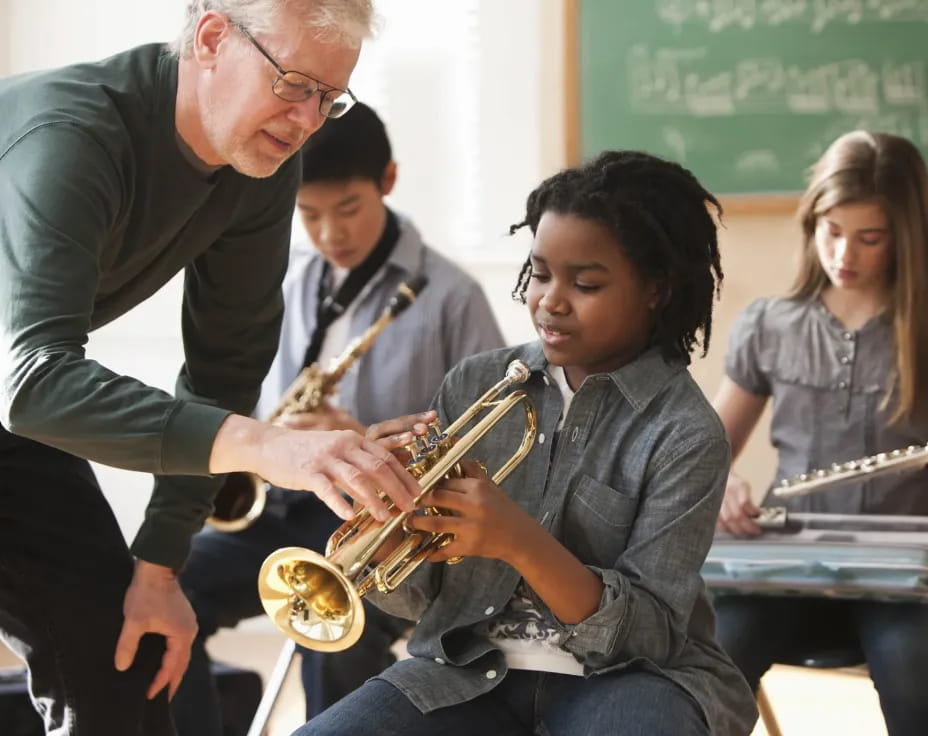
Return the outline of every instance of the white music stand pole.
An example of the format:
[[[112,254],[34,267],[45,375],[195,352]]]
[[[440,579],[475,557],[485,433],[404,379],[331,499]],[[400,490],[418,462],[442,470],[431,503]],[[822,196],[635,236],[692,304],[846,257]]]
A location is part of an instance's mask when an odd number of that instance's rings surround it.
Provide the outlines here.
[[[287,638],[284,643],[267,683],[246,736],[263,736],[269,719],[280,694],[283,685],[290,670],[295,653],[295,642],[291,639]]]

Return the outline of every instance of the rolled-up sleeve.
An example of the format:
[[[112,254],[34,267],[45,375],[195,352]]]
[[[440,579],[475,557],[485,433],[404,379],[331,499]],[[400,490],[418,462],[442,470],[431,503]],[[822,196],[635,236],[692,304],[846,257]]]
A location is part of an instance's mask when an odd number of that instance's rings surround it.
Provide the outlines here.
[[[561,627],[561,644],[593,672],[637,657],[647,658],[659,666],[669,664],[684,647],[690,612],[703,587],[700,570],[712,540],[715,519],[719,510],[729,466],[729,449],[727,441],[721,439],[684,444],[657,467],[647,480],[637,515],[626,547],[612,568],[588,567],[602,579],[604,589],[598,610],[582,622]]]

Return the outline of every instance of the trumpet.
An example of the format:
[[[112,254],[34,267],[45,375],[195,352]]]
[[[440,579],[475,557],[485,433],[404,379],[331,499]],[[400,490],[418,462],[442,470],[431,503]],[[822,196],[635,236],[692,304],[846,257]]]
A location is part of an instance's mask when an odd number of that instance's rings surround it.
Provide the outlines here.
[[[773,495],[779,497],[793,497],[828,489],[836,485],[886,474],[918,469],[928,464],[928,444],[922,446],[914,445],[842,463],[835,463],[828,469],[818,469],[782,480],[773,490]]]
[[[366,620],[361,598],[371,591],[390,593],[436,551],[451,541],[451,535],[410,530],[406,522],[413,512],[399,513],[383,524],[376,521],[365,506],[350,520],[341,525],[329,539],[324,556],[305,548],[286,547],[273,552],[262,565],[258,582],[260,598],[267,614],[284,634],[309,649],[326,652],[341,651],[353,645],[361,635]],[[531,375],[527,365],[517,360],[509,364],[504,378],[489,389],[443,432],[434,422],[429,439],[419,438],[407,448],[412,456],[405,468],[417,479],[422,490],[415,500],[417,509],[430,516],[444,512],[423,504],[423,497],[446,477],[462,477],[459,460],[518,405],[524,410],[524,427],[520,445],[491,478],[499,485],[532,450],[537,430],[537,414],[531,399],[524,391],[518,390],[497,398],[507,387],[524,382]],[[374,557],[399,528],[405,533],[400,542],[382,561],[373,564]],[[474,426],[456,442],[454,438],[461,429],[476,420]]]
[[[361,335],[355,339],[323,370],[318,362],[305,367],[286,391],[275,410],[265,421],[272,422],[287,414],[319,412],[325,399],[333,393],[337,385],[355,361],[367,353],[380,333],[401,313],[413,303],[428,281],[426,276],[418,275],[399,285],[394,295],[377,320]],[[214,512],[205,522],[221,531],[234,532],[247,528],[262,514],[266,503],[268,483],[255,473],[235,472],[227,475],[214,500]]]

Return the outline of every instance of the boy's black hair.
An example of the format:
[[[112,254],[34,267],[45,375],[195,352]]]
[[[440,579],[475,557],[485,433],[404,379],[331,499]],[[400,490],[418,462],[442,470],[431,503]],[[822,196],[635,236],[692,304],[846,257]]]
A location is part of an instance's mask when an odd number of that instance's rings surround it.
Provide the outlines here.
[[[661,287],[662,296],[651,344],[658,345],[665,359],[681,358],[687,361],[702,332],[702,355],[708,350],[711,333],[713,301],[718,295],[723,276],[718,248],[716,223],[707,206],[714,206],[717,218],[721,219],[722,209],[716,198],[704,188],[690,171],[675,163],[638,151],[606,151],[584,165],[564,170],[544,181],[527,199],[525,220],[510,227],[510,234],[527,225],[534,235],[542,215],[547,212],[576,216],[596,221],[610,230],[642,277],[655,280]],[[512,297],[523,303],[531,274],[531,261],[527,259],[520,272]]]
[[[391,147],[384,124],[371,108],[359,102],[340,118],[326,120],[323,126],[310,137],[301,149],[303,183],[338,181],[358,178],[372,180],[379,186],[386,168],[392,159]]]

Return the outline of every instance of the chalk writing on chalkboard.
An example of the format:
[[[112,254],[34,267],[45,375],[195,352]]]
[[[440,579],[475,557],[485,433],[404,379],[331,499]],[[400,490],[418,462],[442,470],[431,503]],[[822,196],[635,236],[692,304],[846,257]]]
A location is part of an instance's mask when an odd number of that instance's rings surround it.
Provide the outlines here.
[[[635,147],[673,158],[693,169],[716,191],[731,194],[801,190],[808,167],[834,138],[856,127],[891,132],[909,138],[928,155],[928,0],[609,0],[578,0],[578,123],[580,155],[588,157],[607,147]]]
[[[713,33],[732,27],[747,29],[765,26],[773,27],[791,23],[805,24],[812,32],[819,32],[832,23],[858,24],[875,21],[898,20],[928,20],[928,5],[922,0],[657,0],[657,16],[661,21],[678,28],[687,23],[699,23]]]
[[[701,66],[701,62],[709,60],[708,48],[650,48],[645,45],[636,45],[629,51],[626,66],[629,79],[629,102],[633,111],[644,114],[663,114],[678,113],[699,116],[729,116],[745,113],[784,112],[799,113],[877,113],[885,104],[923,110],[926,102],[925,63],[921,61],[884,62],[878,67],[863,59],[846,59],[828,63],[804,65],[773,57],[744,58],[736,61],[728,68]]]

